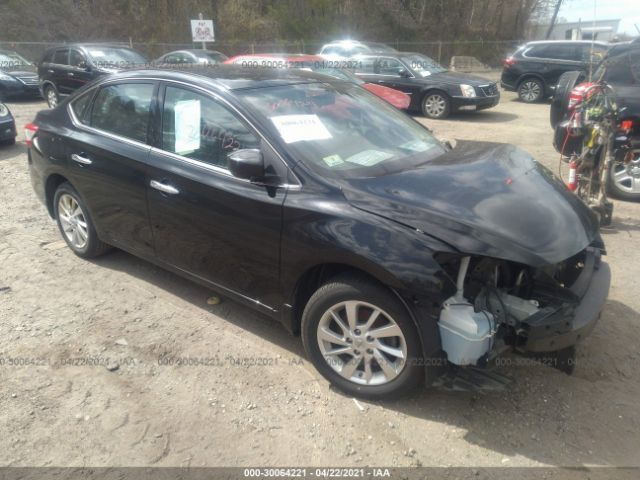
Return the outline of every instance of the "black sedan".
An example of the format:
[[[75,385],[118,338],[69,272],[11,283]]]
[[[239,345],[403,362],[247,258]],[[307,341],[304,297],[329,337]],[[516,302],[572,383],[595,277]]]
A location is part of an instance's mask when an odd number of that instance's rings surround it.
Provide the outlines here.
[[[432,59],[422,54],[406,52],[364,54],[353,57],[347,62],[348,68],[352,68],[359,77],[367,82],[380,84],[406,93],[411,96],[410,110],[421,112],[428,117],[438,119],[446,118],[450,113],[465,110],[480,110],[494,107],[499,103],[500,94],[496,83],[481,77],[464,73],[449,71]]]
[[[7,98],[28,97],[40,97],[38,76],[34,65],[16,52],[4,50],[0,50],[0,101]]]
[[[30,126],[28,162],[33,186],[72,251],[84,258],[95,257],[116,246],[231,297],[281,321],[291,332],[300,333],[307,354],[322,375],[349,394],[380,398],[403,393],[426,379],[428,383],[450,366],[484,366],[506,348],[524,352],[561,352],[558,358],[570,359],[576,342],[591,331],[607,298],[610,276],[594,214],[548,171],[523,151],[506,144],[461,143],[454,150],[442,144],[422,125],[356,85],[306,71],[243,68],[227,65],[194,72],[154,70],[121,72],[91,85],[50,111],[40,112]],[[568,371],[572,362],[559,363]]]
[[[15,144],[16,130],[15,121],[10,111],[6,105],[0,102],[0,145]]]

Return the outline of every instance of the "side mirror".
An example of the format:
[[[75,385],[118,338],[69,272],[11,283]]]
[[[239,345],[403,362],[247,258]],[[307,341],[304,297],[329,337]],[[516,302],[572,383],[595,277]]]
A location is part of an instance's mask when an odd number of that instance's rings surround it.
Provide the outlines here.
[[[264,160],[261,151],[257,149],[239,149],[227,155],[229,169],[233,176],[243,179],[252,180],[262,179],[265,173]]]
[[[405,68],[401,68],[399,71],[399,76],[403,78],[409,78],[411,75]]]

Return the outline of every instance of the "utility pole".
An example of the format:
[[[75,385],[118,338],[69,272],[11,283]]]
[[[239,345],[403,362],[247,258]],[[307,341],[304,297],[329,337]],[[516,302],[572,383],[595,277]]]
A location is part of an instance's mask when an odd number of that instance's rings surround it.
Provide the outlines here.
[[[549,39],[550,36],[554,26],[563,0],[557,0],[552,18],[546,34],[545,39]]]

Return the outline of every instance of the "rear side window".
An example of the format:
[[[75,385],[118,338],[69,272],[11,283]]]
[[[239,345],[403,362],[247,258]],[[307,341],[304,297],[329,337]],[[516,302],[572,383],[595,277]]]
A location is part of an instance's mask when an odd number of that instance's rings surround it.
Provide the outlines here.
[[[524,52],[526,57],[531,57],[549,59],[561,60],[578,61],[580,58],[577,45],[559,44],[548,44],[544,45],[536,45]]]
[[[604,80],[613,85],[620,85],[625,86],[634,84],[635,80],[632,75],[632,70],[629,56],[623,54],[608,59],[605,64]]]
[[[237,149],[251,149],[260,147],[260,140],[249,129],[232,111],[208,97],[192,91],[174,87],[167,87],[164,101],[162,135],[163,150],[213,165],[227,170],[227,155]]]
[[[153,95],[154,83],[133,83],[112,85],[101,88],[97,95],[92,107],[90,125],[95,128],[140,142],[146,143],[150,112],[150,107]]]
[[[67,65],[68,63],[69,50],[67,49],[60,49],[55,52],[53,60],[53,63],[63,65]]]
[[[587,63],[591,63],[596,65],[601,62],[607,52],[607,48],[603,46],[599,45],[590,45],[586,44],[579,47],[581,52],[581,61]]]
[[[93,96],[94,90],[90,90],[71,102],[71,107],[76,117],[81,123],[85,123],[84,118],[85,113],[87,109],[89,102]]]
[[[368,57],[360,58],[356,57],[352,59],[353,61],[352,65],[355,65],[355,70],[354,68],[355,73],[366,74],[370,75],[375,73],[375,57]]]
[[[43,58],[42,57],[41,63],[51,63],[53,59],[54,53],[54,51],[50,51],[46,53],[45,54]]]

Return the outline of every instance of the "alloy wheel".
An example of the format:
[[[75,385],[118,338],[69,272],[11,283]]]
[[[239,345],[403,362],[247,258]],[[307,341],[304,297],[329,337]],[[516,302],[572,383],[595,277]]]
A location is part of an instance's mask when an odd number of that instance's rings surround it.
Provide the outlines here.
[[[519,93],[521,98],[527,102],[534,102],[540,98],[541,92],[541,88],[539,83],[535,81],[526,81],[521,85]]]
[[[404,369],[407,357],[407,344],[402,330],[393,318],[381,309],[371,304],[360,301],[343,301],[329,308],[320,319],[317,329],[317,339],[321,354],[329,366],[345,379],[358,384],[367,385],[383,385],[395,379]]]
[[[86,219],[83,211],[75,198],[65,192],[60,197],[58,201],[58,214],[64,235],[70,244],[76,249],[81,250],[86,247],[88,240],[88,228]]]
[[[47,102],[50,108],[54,108],[57,106],[58,100],[57,95],[53,88],[48,88],[46,94],[47,98]]]
[[[617,163],[613,163],[611,167],[612,169],[612,178],[617,188],[621,191],[634,194],[640,193],[640,159],[637,159],[628,164]]]
[[[446,99],[442,96],[438,94],[433,94],[426,97],[424,108],[428,115],[434,117],[439,117],[443,115],[446,109]]]

